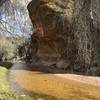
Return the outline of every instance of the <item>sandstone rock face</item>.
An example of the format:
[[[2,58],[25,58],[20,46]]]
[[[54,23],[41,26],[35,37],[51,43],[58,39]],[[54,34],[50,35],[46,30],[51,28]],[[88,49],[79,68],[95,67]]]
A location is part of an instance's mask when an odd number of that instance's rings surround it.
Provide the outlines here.
[[[65,65],[65,59],[67,60],[66,65],[71,62],[68,62],[67,58],[69,59],[67,55],[69,52],[68,48],[70,40],[69,36],[70,32],[70,30],[71,20],[73,16],[74,4],[75,0],[33,0],[29,3],[28,7],[29,15],[33,24],[33,27],[36,29],[35,34],[33,31],[33,37],[30,38],[37,41],[36,46],[37,44],[37,50],[36,50],[32,50],[36,52],[31,53],[40,59],[42,63],[52,64],[57,63],[58,67]],[[35,48],[34,44],[33,46],[33,49]],[[58,63],[60,61],[61,59],[61,63]],[[63,65],[62,63],[63,61],[64,63]]]

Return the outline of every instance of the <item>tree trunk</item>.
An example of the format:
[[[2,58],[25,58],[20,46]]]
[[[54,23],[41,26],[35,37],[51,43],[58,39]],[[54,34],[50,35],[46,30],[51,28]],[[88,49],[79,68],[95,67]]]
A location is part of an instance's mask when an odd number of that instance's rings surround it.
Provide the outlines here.
[[[82,68],[85,69],[90,69],[90,67],[98,66],[97,65],[96,54],[95,45],[95,41],[94,37],[95,35],[92,29],[93,29],[93,25],[90,14],[91,6],[91,0],[77,0],[76,5],[75,3],[75,8],[73,20],[73,27],[72,25],[73,29],[72,31],[74,34],[74,42],[76,46],[76,59],[74,63],[74,66],[81,67],[82,70]]]
[[[93,26],[95,30],[94,29],[95,34],[96,44],[96,49],[98,57],[99,67],[100,65],[100,0],[92,0],[91,7],[92,12],[91,15],[92,13],[93,22]]]

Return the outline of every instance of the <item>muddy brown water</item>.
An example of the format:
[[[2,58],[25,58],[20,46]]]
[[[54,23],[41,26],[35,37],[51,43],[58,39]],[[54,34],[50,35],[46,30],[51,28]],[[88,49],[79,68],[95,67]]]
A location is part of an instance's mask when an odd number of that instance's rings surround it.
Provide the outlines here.
[[[23,91],[24,92],[23,90],[27,90],[27,91],[32,93],[32,92],[40,94],[42,94],[54,97],[60,100],[64,99],[67,100],[73,100],[75,99],[71,99],[75,97],[76,98],[75,100],[79,99],[82,100],[93,100],[88,98],[92,97],[91,96],[95,98],[99,98],[98,100],[100,100],[100,89],[99,87],[97,87],[89,85],[79,82],[64,78],[57,76],[53,73],[50,73],[49,69],[48,71],[48,68],[42,66],[40,67],[41,66],[36,66],[35,64],[35,66],[28,64],[20,63],[18,63],[13,65],[9,72],[9,76],[11,84],[13,83],[12,87],[18,92],[19,92],[19,93]],[[57,100],[55,99],[50,99],[51,100]],[[50,100],[48,99],[46,99],[46,100]]]

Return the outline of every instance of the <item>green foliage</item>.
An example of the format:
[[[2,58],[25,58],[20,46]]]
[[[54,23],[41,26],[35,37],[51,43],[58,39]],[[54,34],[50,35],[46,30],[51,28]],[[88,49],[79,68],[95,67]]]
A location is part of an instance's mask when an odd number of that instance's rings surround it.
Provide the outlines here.
[[[25,54],[25,46],[23,45],[19,45],[17,48],[18,55],[21,57],[23,57]]]
[[[9,69],[12,65],[12,63],[10,62],[0,62],[0,66],[5,66],[6,69]]]
[[[6,57],[8,59],[13,58],[11,57],[15,56],[17,51],[16,52],[17,45],[16,41],[14,42],[15,41],[11,38],[3,37],[4,38],[0,38],[0,50],[3,54],[4,52],[4,57]]]
[[[13,60],[11,59],[17,56],[17,48],[19,44],[20,44],[22,40],[18,39],[20,38],[15,38],[2,36],[2,38],[0,38],[0,51],[5,55],[3,57],[7,59],[8,60]]]
[[[30,39],[26,39],[24,42],[17,46],[17,55],[20,57],[24,58],[25,61],[30,62],[31,58],[30,44]]]

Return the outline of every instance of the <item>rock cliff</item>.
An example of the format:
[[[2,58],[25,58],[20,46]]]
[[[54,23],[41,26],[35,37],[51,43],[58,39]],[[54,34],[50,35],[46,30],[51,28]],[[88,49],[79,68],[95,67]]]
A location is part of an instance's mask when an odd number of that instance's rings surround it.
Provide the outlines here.
[[[37,61],[41,62],[41,64],[52,65],[52,64],[57,66],[56,67],[67,69],[67,68],[74,69],[79,71],[79,70],[87,72],[89,71],[91,67],[93,68],[98,66],[97,61],[95,45],[95,34],[93,30],[93,22],[91,14],[91,7],[92,3],[91,0],[45,0],[32,0],[29,4],[27,8],[28,8],[30,18],[32,22],[33,26],[35,30],[32,35],[31,38],[31,43],[33,62],[37,57]]]
[[[70,41],[69,39],[71,20],[73,15],[74,5],[74,0],[40,0],[33,0],[29,3],[28,7],[29,15],[33,24],[33,26],[36,30],[31,38],[34,39],[34,36],[37,42],[38,47],[36,48],[38,49],[33,52],[33,57],[36,53],[36,55],[40,60],[41,58],[42,63],[44,62],[48,64],[52,64],[56,63],[60,68],[62,66],[67,67],[69,65],[67,60],[65,61],[66,56],[67,58],[67,51],[69,44],[68,42]],[[34,45],[34,43],[32,44]],[[34,46],[32,47],[34,48]]]

